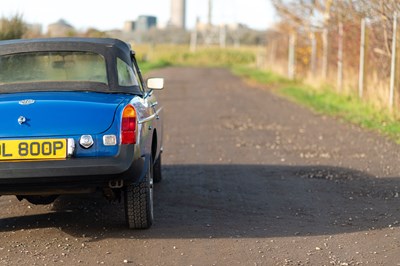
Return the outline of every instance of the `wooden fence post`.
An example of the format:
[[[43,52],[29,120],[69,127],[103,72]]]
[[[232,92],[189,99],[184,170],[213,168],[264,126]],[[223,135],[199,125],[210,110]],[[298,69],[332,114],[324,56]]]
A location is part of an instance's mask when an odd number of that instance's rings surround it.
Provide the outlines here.
[[[220,27],[219,34],[219,40],[220,48],[226,48],[226,30],[225,25],[221,25]]]
[[[315,37],[315,33],[313,31],[310,35],[311,41],[311,55],[310,64],[312,77],[314,77],[316,76],[317,58],[317,42]]]
[[[323,44],[322,67],[322,75],[325,80],[327,79],[328,75],[328,59],[329,53],[328,55],[329,43],[328,44],[329,40],[328,38],[329,36],[329,31],[326,25],[323,30],[322,39]]]
[[[393,28],[392,47],[391,65],[390,82],[389,102],[389,109],[392,110],[394,105],[394,93],[396,70],[396,58],[397,38],[397,12],[394,12],[393,17]]]
[[[342,92],[343,86],[343,34],[344,36],[343,27],[343,23],[341,22],[339,22],[338,29],[338,52],[337,71],[337,90],[340,92]]]
[[[359,84],[358,92],[359,98],[363,98],[364,84],[364,76],[365,56],[365,34],[366,36],[365,29],[365,18],[362,18],[361,23],[361,29],[360,54],[359,73]]]
[[[277,42],[278,41],[274,40],[272,42],[271,40],[269,51],[270,49],[269,58],[269,62],[270,66],[274,66],[272,65],[276,64],[276,56]]]
[[[295,55],[296,43],[296,35],[297,34],[293,33],[290,35],[289,42],[289,47],[288,70],[288,75],[289,79],[294,79],[295,77],[296,59]]]
[[[198,35],[197,26],[197,22],[195,26],[195,27],[191,34],[190,43],[190,52],[195,53],[197,49]]]

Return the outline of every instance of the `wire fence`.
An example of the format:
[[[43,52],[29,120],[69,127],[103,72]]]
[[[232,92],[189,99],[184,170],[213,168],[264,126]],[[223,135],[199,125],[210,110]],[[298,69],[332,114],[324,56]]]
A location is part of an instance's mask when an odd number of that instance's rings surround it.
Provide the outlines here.
[[[287,76],[292,79],[302,79],[314,84],[332,84],[338,92],[350,95],[355,95],[380,107],[392,110],[399,110],[400,104],[400,95],[398,86],[400,82],[400,72],[396,67],[400,66],[400,58],[398,51],[400,47],[398,42],[399,38],[397,23],[397,14],[393,13],[393,23],[384,23],[380,20],[362,19],[355,21],[340,22],[330,26],[323,30],[308,32],[301,30],[290,32],[276,32],[269,40],[263,60],[260,60],[266,68]],[[327,41],[323,42],[325,37]]]

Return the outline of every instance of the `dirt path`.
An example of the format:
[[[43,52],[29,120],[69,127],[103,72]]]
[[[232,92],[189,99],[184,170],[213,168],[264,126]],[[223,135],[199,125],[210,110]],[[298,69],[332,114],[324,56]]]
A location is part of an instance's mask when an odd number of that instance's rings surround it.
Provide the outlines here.
[[[159,94],[165,108],[165,126],[164,181],[155,189],[155,225],[148,231],[130,231],[125,228],[122,203],[109,203],[98,195],[60,197],[54,204],[46,206],[33,206],[26,202],[19,202],[13,197],[0,197],[2,212],[0,222],[0,264],[29,265],[92,265],[96,264],[115,265],[261,265],[395,265],[400,262],[400,187],[399,146],[377,135],[331,118],[320,116],[276,96],[267,91],[250,87],[224,69],[168,68],[152,74],[166,77],[167,89]]]

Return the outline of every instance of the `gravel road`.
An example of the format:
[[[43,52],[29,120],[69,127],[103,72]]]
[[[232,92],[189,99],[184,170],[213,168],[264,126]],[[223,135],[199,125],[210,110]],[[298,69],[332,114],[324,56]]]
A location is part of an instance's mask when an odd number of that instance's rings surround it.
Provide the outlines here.
[[[62,196],[52,205],[36,206],[9,196],[0,197],[1,216],[0,223],[0,265],[223,265],[400,265],[400,169],[399,146],[375,133],[366,131],[336,119],[319,115],[275,95],[267,88],[257,88],[247,84],[223,69],[191,68],[167,68],[150,74],[166,77],[166,90],[158,93],[165,108],[165,126],[163,164],[164,181],[155,187],[155,223],[150,230],[134,231],[125,228],[123,203],[110,203],[99,195]]]

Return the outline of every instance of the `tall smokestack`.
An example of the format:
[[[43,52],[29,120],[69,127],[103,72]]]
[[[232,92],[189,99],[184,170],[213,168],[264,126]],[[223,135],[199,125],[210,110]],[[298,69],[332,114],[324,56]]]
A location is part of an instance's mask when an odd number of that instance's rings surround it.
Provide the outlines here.
[[[212,24],[212,0],[209,0],[208,3],[208,25],[211,26]]]
[[[176,27],[178,28],[185,29],[186,25],[186,0],[172,0],[171,3],[171,25]]]

